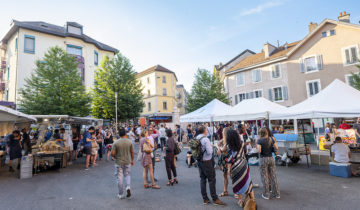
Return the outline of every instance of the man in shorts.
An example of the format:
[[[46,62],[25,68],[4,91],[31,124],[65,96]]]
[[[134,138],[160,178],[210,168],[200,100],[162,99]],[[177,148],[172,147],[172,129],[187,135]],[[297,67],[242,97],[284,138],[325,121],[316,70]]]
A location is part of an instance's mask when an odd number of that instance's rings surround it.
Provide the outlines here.
[[[93,126],[92,126],[88,129],[87,133],[86,131],[83,138],[83,142],[84,150],[83,148],[84,153],[86,156],[86,166],[85,170],[88,170],[89,168],[90,157],[92,153],[92,147],[91,140],[92,142],[91,136],[94,132],[95,134],[95,130]]]

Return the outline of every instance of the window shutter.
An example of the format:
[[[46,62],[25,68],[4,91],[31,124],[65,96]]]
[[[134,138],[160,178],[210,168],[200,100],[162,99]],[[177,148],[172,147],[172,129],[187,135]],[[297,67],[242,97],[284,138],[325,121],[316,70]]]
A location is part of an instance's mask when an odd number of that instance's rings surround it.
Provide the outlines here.
[[[271,68],[271,77],[274,78],[275,78],[275,73],[276,69],[275,65],[272,65]]]
[[[249,99],[250,95],[249,97],[249,93],[244,94],[246,95],[246,99]]]
[[[250,92],[249,94],[251,99],[255,98],[254,97],[254,92]]]
[[[282,89],[283,89],[282,93],[283,91],[283,96],[284,100],[288,100],[288,93],[287,86],[283,86]]]
[[[322,55],[317,55],[317,66],[319,70],[322,70],[323,68],[323,62]]]
[[[238,104],[238,95],[235,95],[235,105]]]
[[[299,59],[300,67],[300,71],[301,73],[305,73],[304,59],[303,61],[303,59]]]
[[[269,97],[268,95],[270,101],[274,101],[273,97],[273,93],[271,88],[270,90],[269,88],[268,93]]]
[[[252,72],[252,81],[255,82],[256,82],[256,72],[254,69]]]
[[[345,52],[346,64],[349,64],[350,62],[350,54],[349,49],[346,49]]]

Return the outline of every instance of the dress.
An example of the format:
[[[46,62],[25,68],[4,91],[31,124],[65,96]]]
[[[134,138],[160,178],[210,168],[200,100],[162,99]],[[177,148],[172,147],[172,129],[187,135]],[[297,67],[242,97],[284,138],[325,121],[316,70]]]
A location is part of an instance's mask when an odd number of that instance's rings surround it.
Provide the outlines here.
[[[228,170],[228,160],[230,156],[229,153],[229,151],[225,151],[227,152],[221,152],[221,154],[219,158],[218,164],[220,168],[223,172],[223,173],[227,174]],[[221,147],[225,146],[223,144],[223,140],[220,141],[220,145]]]
[[[10,160],[15,160],[13,159],[21,158],[22,156],[22,149],[21,149],[19,141],[21,140],[16,140],[12,134],[10,137],[9,145],[10,149]]]
[[[142,155],[142,157],[141,162],[143,167],[145,167],[153,163],[152,162],[151,154],[146,154],[148,153],[143,152],[143,145],[146,141],[146,138],[141,138],[140,141],[140,147]]]

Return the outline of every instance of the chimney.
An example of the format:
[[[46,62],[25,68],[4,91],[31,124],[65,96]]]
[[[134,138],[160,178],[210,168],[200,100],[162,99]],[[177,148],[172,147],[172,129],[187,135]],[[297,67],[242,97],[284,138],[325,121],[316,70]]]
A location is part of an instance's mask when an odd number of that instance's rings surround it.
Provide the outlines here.
[[[344,11],[343,13],[340,12],[338,19],[338,20],[343,22],[350,23],[350,14],[348,14]]]
[[[309,33],[310,33],[319,25],[316,23],[310,22],[308,27],[309,29]]]
[[[267,42],[267,43],[264,44],[264,48],[265,58],[270,58],[268,57],[272,54],[271,53],[277,48],[275,47]]]

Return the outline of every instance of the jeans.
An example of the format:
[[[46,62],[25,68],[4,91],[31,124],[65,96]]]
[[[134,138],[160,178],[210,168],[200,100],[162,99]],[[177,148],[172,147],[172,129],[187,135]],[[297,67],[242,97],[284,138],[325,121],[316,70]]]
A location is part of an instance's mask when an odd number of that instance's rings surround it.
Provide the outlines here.
[[[103,149],[103,144],[101,143],[97,144],[99,145],[99,148],[98,153],[99,159],[102,159]]]
[[[273,158],[274,157],[261,157],[259,163],[260,161],[260,168],[259,166],[261,177],[262,182],[264,189],[264,196],[269,197],[270,197],[270,190],[269,188],[271,183],[271,185],[272,193],[276,196],[280,196],[280,191],[278,187],[278,183],[276,175],[276,169],[275,162]]]
[[[198,165],[199,169],[200,176],[201,182],[200,180],[201,192],[202,196],[204,200],[209,200],[206,189],[206,183],[208,180],[210,191],[210,193],[213,200],[214,201],[218,199],[218,197],[216,193],[216,174],[214,166],[214,161],[212,160],[208,160],[210,161],[199,161]]]
[[[165,145],[166,138],[164,137],[160,137],[161,146],[161,150],[162,152]]]
[[[131,178],[130,174],[131,168],[130,164],[122,166],[115,164],[115,176],[117,180],[118,187],[119,193],[119,195],[123,195],[123,180],[125,177],[126,185],[126,189],[129,188],[130,188],[130,178]]]
[[[174,178],[177,177],[177,174],[174,162],[174,155],[173,153],[171,153],[166,154],[165,160],[165,164],[168,178],[168,180],[171,180],[172,179],[171,172],[172,171]]]
[[[154,157],[152,158],[153,172],[154,178],[155,176],[155,161],[156,163],[155,158],[155,152],[152,153],[154,153]]]

